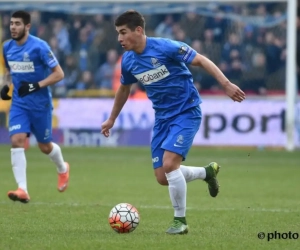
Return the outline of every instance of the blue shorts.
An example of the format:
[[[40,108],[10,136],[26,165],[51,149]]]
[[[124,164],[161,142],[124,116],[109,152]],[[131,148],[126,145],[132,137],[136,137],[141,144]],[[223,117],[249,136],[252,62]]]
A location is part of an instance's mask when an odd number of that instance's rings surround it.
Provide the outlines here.
[[[160,168],[163,164],[163,156],[165,150],[170,151],[182,156],[183,161],[184,161],[192,145],[195,136],[200,126],[202,117],[201,110],[199,106],[189,109],[178,115],[167,119],[156,119],[155,122],[151,144],[153,168]]]
[[[39,111],[33,111],[25,109],[20,108],[12,107],[10,111],[9,120],[9,135],[11,136],[15,134],[23,133],[27,133],[28,137],[29,137],[31,131],[35,136],[39,143],[48,143],[52,141],[52,109],[50,109]]]

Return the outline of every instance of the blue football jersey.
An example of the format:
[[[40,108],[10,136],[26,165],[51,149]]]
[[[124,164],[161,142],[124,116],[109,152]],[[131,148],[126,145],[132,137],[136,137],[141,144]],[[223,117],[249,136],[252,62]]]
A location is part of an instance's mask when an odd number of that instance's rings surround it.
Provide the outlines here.
[[[125,52],[122,58],[121,77],[121,84],[130,84],[140,82],[145,88],[148,98],[152,101],[156,118],[163,119],[174,116],[192,107],[198,106],[201,102],[200,96],[196,88],[193,83],[193,78],[191,73],[188,69],[186,65],[191,63],[197,53],[189,46],[185,43],[162,38],[147,37],[145,50],[140,54],[130,51]]]
[[[9,40],[3,44],[3,54],[6,66],[9,70],[11,75],[11,79],[14,86],[12,104],[15,107],[20,107],[32,110],[40,110],[50,108],[52,108],[51,93],[48,87],[47,88],[43,88],[29,95],[22,97],[18,97],[18,89],[21,85],[21,82],[38,82],[46,78],[51,73],[51,69],[58,65],[58,62],[48,44],[44,41],[34,36],[29,35],[27,41],[22,45],[18,45],[15,40]]]

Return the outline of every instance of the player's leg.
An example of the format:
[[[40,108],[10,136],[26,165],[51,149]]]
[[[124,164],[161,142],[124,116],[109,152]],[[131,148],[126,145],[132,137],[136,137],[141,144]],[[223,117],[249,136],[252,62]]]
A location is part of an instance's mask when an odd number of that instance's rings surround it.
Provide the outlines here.
[[[182,160],[182,156],[176,153],[165,150],[163,158],[163,168],[165,172],[166,178],[168,182],[168,186],[170,198],[174,209],[174,219],[171,226],[166,232],[170,234],[184,234],[188,232],[188,228],[186,220],[186,204],[187,188],[187,184],[185,179],[180,169],[180,164]]]
[[[44,154],[48,155],[50,159],[54,162],[57,168],[58,177],[58,181],[57,188],[59,192],[62,192],[66,190],[68,186],[69,180],[69,176],[70,168],[69,163],[64,161],[61,149],[56,143],[52,142],[41,142],[43,137],[39,137],[37,134],[38,145],[40,149]]]
[[[162,166],[163,166],[163,161],[164,149],[161,148],[163,142],[167,136],[168,132],[167,134],[168,129],[167,124],[165,121],[156,120],[153,129],[153,131],[151,143],[151,147],[152,161],[154,172],[156,179],[159,184],[164,186],[168,186],[168,182],[166,178],[165,171]]]
[[[184,177],[180,169],[180,164],[182,160],[182,155],[172,152],[166,151],[162,148],[164,141],[166,141],[169,135],[169,131],[170,127],[169,121],[164,121],[156,120],[153,131],[153,135],[151,143],[152,156],[152,160],[155,174],[157,180],[159,184],[164,185],[168,185],[169,193],[172,204],[174,208],[174,220],[171,226],[167,231],[167,233],[172,234],[182,234],[187,233],[188,229],[185,218],[186,202],[186,182]]]
[[[25,145],[26,139],[30,131],[30,125],[28,115],[26,110],[20,109],[12,108],[10,112],[9,123],[9,131],[11,142],[11,160],[12,168],[15,180],[18,186],[17,190],[8,192],[8,196],[11,200],[15,201],[19,201],[23,203],[28,203],[30,199],[29,194],[28,196],[27,181],[26,171],[27,163],[25,153]]]
[[[188,182],[200,179],[200,180],[204,180],[208,185],[208,189],[210,194],[212,197],[216,197],[219,191],[219,186],[217,178],[216,178],[219,171],[220,167],[216,162],[211,162],[211,163],[204,167],[190,166],[180,165],[180,169],[187,183]],[[168,182],[164,168],[160,167],[159,169],[159,167],[155,169],[155,175],[157,180],[159,184],[167,186]]]
[[[51,110],[47,110],[49,111],[32,113],[31,116],[31,129],[36,138],[38,142],[38,145],[40,149],[44,154],[48,155],[50,159],[54,162],[57,168],[58,176],[58,186],[57,184],[58,191],[62,192],[66,190],[69,180],[69,163],[65,162],[62,153],[60,146],[53,142],[52,141],[52,114]]]
[[[181,165],[180,168],[187,182],[188,182],[199,179],[205,181],[208,185],[209,192],[212,197],[216,197],[219,191],[219,185],[216,177],[219,171],[220,167],[216,162],[211,162],[211,163],[204,167],[190,166]]]
[[[187,233],[188,229],[185,215],[186,217],[186,179],[180,167],[181,161],[185,159],[192,145],[194,137],[198,130],[201,122],[201,113],[200,108],[193,108],[174,118],[169,124],[169,132],[167,137],[164,141],[161,148],[165,150],[163,161],[163,165],[169,185],[169,191],[174,210],[174,220],[172,225],[166,232],[170,234],[180,234]]]
[[[216,197],[219,191],[219,185],[216,177],[219,171],[220,167],[216,162],[212,162],[204,167],[189,166],[181,165],[180,168],[187,182],[199,179],[205,181],[208,185],[209,192],[212,197]],[[191,131],[191,135],[190,137],[192,142],[200,126],[201,120],[199,124],[195,124],[191,127],[190,125],[197,121],[196,116],[201,117],[201,111],[200,106],[191,110],[187,113],[183,115],[188,117],[178,124],[184,124],[181,126],[185,127]],[[180,147],[180,143],[176,142],[175,147]],[[194,125],[194,130],[192,129]]]
[[[180,169],[183,174],[185,179],[187,183],[196,180],[203,180],[209,183],[207,184],[212,183],[212,184],[208,186],[213,188],[209,188],[211,196],[214,197],[217,195],[214,195],[219,186],[216,177],[219,171],[220,167],[217,163],[213,162],[211,162],[211,163],[204,167],[180,165]],[[163,167],[157,167],[154,172],[158,183],[161,185],[163,185],[167,186],[168,184],[165,171]],[[160,150],[162,151],[161,155],[163,154],[164,150]]]

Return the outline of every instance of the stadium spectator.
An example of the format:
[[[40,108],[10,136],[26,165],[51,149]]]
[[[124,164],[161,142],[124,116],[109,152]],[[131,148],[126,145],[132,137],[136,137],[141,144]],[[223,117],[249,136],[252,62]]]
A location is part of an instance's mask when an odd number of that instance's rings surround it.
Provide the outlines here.
[[[81,74],[80,80],[76,83],[75,88],[77,90],[85,90],[93,88],[95,88],[95,86],[93,80],[92,73],[90,71],[86,70],[87,71],[83,71]]]
[[[233,61],[237,59],[241,59],[242,49],[242,44],[240,40],[240,39],[236,33],[231,33],[228,40],[224,45],[222,51],[222,59],[226,61],[227,63],[231,63]]]
[[[156,27],[155,32],[155,36],[168,38],[172,39],[174,38],[173,31],[174,20],[172,16],[173,15],[166,15],[166,16],[162,22]]]
[[[68,91],[76,88],[76,83],[78,82],[81,75],[77,63],[77,61],[73,55],[67,55],[64,70],[65,76],[63,80],[59,83],[58,82],[58,86],[53,89],[53,96],[56,97],[66,97],[68,93]]]
[[[192,40],[200,39],[202,35],[202,31],[204,30],[204,22],[205,18],[198,15],[195,11],[191,10],[185,14],[183,14],[179,22],[180,27],[186,32],[187,37],[188,37]]]
[[[118,58],[118,54],[116,50],[115,50],[112,49],[107,52],[107,59],[105,63],[100,66],[95,75],[95,77],[96,87],[100,89],[107,89],[111,90],[112,88],[112,84],[114,72]]]
[[[150,36],[160,36],[183,41],[192,46],[197,51],[207,56],[230,76],[234,78],[244,90],[251,93],[260,94],[270,93],[274,90],[284,91],[285,86],[286,36],[285,5],[281,3],[247,3],[240,5],[220,5],[211,3],[207,5],[197,5],[193,4],[187,5],[186,13],[180,13],[150,14],[146,16],[147,27],[146,34]],[[67,96],[69,90],[75,89],[83,72],[88,71],[93,84],[83,84],[84,88],[106,88],[111,85],[107,82],[103,85],[104,80],[100,81],[104,70],[109,64],[107,55],[110,50],[116,51],[118,55],[122,55],[123,49],[117,42],[114,24],[115,15],[97,14],[93,15],[79,14],[68,14],[60,12],[31,11],[32,23],[31,32],[49,43],[65,72],[65,80],[54,86],[53,95],[61,97]],[[196,87],[203,93],[213,93],[216,89],[215,82],[205,73],[191,67]],[[2,22],[2,41],[9,39],[10,11],[0,11]],[[118,86],[119,76],[115,68],[113,75],[112,90],[117,89],[113,86]],[[282,22],[270,27],[261,24],[281,19]],[[144,91],[139,84],[132,92]],[[199,14],[199,6],[205,15]],[[298,73],[300,67],[299,58],[298,63]],[[247,19],[251,15],[256,17]],[[102,67],[102,74],[98,73]],[[105,75],[111,75],[107,71]],[[239,16],[239,20],[234,19]],[[298,45],[298,55],[300,49]],[[300,89],[300,80],[298,82]]]
[[[267,94],[266,83],[266,58],[264,54],[260,52],[258,53],[254,53],[252,56],[252,67],[248,72],[244,72],[244,77],[243,75],[244,81],[242,87],[244,90],[253,92],[257,94],[263,95]]]
[[[69,33],[67,28],[63,20],[61,19],[56,19],[53,24],[54,24],[53,32],[58,42],[58,48],[65,53],[65,55],[69,54],[71,52],[71,48],[69,40]]]

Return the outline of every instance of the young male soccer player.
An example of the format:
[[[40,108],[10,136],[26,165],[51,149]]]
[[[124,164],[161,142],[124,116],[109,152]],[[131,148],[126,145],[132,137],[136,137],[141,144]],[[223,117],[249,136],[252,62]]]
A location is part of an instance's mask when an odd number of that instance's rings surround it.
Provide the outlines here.
[[[138,12],[131,10],[120,15],[115,22],[119,42],[126,51],[123,56],[121,69],[122,71],[121,84],[116,94],[114,104],[110,116],[102,125],[102,133],[108,137],[116,119],[127,99],[130,92],[130,85],[138,81],[144,85],[148,98],[152,101],[155,112],[155,121],[151,146],[153,167],[157,181],[162,185],[168,185],[169,193],[174,210],[174,219],[170,227],[166,232],[170,234],[184,234],[188,232],[188,228],[185,217],[186,209],[186,197],[187,187],[186,183],[197,179],[201,179],[207,182],[210,195],[215,198],[220,190],[216,177],[220,166],[214,162],[205,167],[193,167],[181,165],[181,161],[185,159],[201,122],[201,110],[199,106],[201,99],[194,85],[192,76],[185,64],[190,64],[202,67],[218,80],[225,92],[233,100],[241,103],[245,98],[245,93],[228,80],[212,61],[201,55],[184,43],[162,38],[146,37],[145,32],[145,22],[143,16]]]
[[[14,176],[18,186],[17,191],[8,191],[8,196],[11,200],[25,203],[29,202],[30,198],[27,190],[26,167],[27,164],[25,156],[24,148],[26,137],[32,132],[37,139],[40,150],[47,155],[56,164],[58,173],[58,189],[61,193],[67,188],[69,177],[69,164],[64,161],[60,147],[56,144],[52,142],[52,106],[51,95],[47,86],[54,84],[63,78],[64,74],[57,60],[46,42],[29,34],[30,24],[30,14],[24,11],[18,11],[12,14],[10,25],[11,39],[3,44],[3,53],[6,66],[6,75],[11,75],[14,88],[9,119],[9,131],[12,145],[11,152],[11,159]],[[5,85],[1,91],[1,97],[4,101],[12,99],[8,94],[9,86]]]

